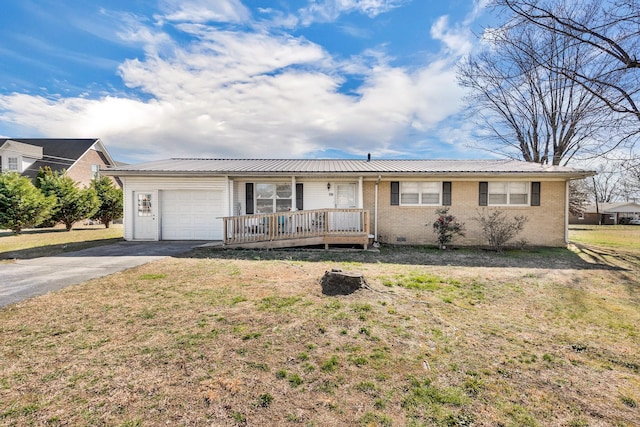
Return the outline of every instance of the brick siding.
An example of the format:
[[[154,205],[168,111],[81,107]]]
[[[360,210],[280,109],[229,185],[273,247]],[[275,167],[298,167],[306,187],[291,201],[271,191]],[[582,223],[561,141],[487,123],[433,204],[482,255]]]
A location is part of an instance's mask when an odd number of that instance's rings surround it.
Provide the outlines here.
[[[92,179],[92,165],[99,165],[101,169],[105,169],[108,165],[103,154],[95,150],[90,149],[81,157],[76,162],[67,172],[66,175],[70,177],[75,181],[79,183],[80,186],[89,187]],[[116,186],[120,188],[120,184],[116,181],[114,177],[110,177]]]
[[[460,246],[472,246],[485,245],[479,225],[473,218],[484,208],[489,212],[496,209],[503,210],[510,216],[525,215],[529,219],[522,232],[515,237],[516,241],[525,240],[528,245],[558,247],[565,246],[565,192],[566,186],[564,181],[541,181],[541,206],[533,206],[479,207],[479,181],[452,181],[452,202],[449,213],[456,216],[459,221],[465,223],[466,237],[455,236],[452,244]],[[378,220],[378,240],[383,243],[393,244],[436,245],[436,235],[433,231],[432,224],[435,220],[437,207],[391,206],[390,201],[390,181],[381,181],[379,185]],[[373,233],[375,182],[364,182],[364,208],[369,210],[371,215],[371,229]]]

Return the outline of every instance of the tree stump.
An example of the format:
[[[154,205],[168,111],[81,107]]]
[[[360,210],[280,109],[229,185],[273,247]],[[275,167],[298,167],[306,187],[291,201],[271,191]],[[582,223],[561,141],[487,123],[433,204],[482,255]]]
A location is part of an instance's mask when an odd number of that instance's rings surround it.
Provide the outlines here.
[[[337,269],[333,269],[330,271],[326,271],[321,280],[322,292],[325,295],[331,296],[340,295],[349,295],[357,290],[366,286],[366,282],[362,274],[358,273],[343,272],[342,270]]]

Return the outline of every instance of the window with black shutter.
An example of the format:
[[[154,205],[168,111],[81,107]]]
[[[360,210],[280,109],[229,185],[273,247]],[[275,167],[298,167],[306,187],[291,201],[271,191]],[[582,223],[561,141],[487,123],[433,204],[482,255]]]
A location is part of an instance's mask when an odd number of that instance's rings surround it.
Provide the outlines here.
[[[541,198],[541,183],[539,182],[532,182],[531,185],[531,206],[540,206]]]
[[[479,206],[487,206],[488,204],[488,182],[479,182]]]
[[[303,210],[303,184],[301,183],[296,183],[296,209],[299,210]]]
[[[451,206],[452,202],[452,182],[445,182],[447,181],[443,182],[442,193],[443,191],[442,198],[442,205],[445,206]]]
[[[390,186],[391,190],[390,197],[391,205],[399,205],[400,203],[400,183],[397,181],[392,181]]]
[[[246,183],[245,186],[246,189],[245,194],[246,210],[246,214],[254,214],[254,184],[252,183]]]

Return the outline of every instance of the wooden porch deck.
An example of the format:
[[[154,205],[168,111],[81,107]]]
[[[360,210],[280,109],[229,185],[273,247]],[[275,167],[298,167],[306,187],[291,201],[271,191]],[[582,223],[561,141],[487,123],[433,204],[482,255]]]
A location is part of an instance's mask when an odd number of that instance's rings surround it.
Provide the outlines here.
[[[280,212],[272,214],[242,215],[223,218],[224,234],[224,246],[236,248],[277,248],[318,245],[324,245],[326,250],[330,245],[343,244],[353,244],[362,245],[366,250],[369,242],[369,212],[361,209],[322,209],[318,210],[307,210],[291,212]]]

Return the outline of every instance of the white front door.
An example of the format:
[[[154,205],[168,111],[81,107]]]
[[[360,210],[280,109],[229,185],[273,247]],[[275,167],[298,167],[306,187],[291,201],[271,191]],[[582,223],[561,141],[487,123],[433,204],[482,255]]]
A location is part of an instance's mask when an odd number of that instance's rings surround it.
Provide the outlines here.
[[[329,228],[334,231],[355,231],[359,229],[359,214],[355,212],[332,212],[329,217]],[[335,205],[337,209],[353,209],[357,208],[356,193],[357,185],[354,183],[348,183],[344,184],[336,184],[336,196]]]
[[[157,217],[157,192],[144,192],[140,191],[134,193],[134,240],[157,240],[158,236]]]
[[[352,183],[346,184],[336,184],[336,208],[348,209],[357,207],[356,198],[356,184]]]

